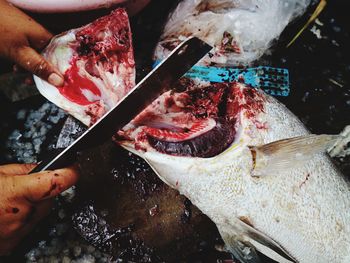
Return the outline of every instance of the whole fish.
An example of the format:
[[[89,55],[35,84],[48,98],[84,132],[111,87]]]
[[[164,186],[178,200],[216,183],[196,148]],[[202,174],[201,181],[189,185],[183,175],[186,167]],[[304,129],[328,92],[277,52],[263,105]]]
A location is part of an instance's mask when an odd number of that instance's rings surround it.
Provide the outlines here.
[[[256,60],[271,46],[273,40],[277,38],[288,24],[299,15],[303,14],[311,0],[182,0],[169,17],[159,42],[157,45],[154,56],[155,60],[161,60],[167,56],[178,44],[188,37],[195,36],[210,44],[215,47],[209,56],[202,60],[202,64],[206,64],[211,63],[228,65],[247,64]]]
[[[286,107],[273,98],[261,92],[237,83],[224,84],[192,83],[183,84],[184,92],[165,93],[115,136],[117,143],[146,160],[162,180],[185,196],[215,223],[228,249],[242,262],[257,262],[256,249],[279,262],[350,262],[350,192],[349,183],[333,164],[328,156],[321,152],[340,136],[326,135],[311,135],[298,118],[291,113]]]

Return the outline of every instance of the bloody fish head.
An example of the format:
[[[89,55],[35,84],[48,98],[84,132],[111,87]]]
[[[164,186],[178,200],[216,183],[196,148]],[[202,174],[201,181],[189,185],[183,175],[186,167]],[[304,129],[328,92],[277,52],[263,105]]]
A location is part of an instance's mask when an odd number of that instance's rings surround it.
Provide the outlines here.
[[[49,61],[59,69],[64,76],[65,80],[64,86],[60,87],[54,87],[47,83],[35,77],[38,88],[45,97],[52,101],[72,115],[87,125],[91,125],[100,117],[118,102],[135,84],[135,66],[133,53],[131,31],[127,14],[124,9],[118,8],[109,15],[101,18],[81,28],[71,30],[54,38],[45,50],[43,54],[46,58]]]
[[[117,141],[131,141],[135,144],[135,148],[146,151],[153,150],[166,154],[178,156],[187,156],[207,158],[215,156],[221,153],[231,145],[235,139],[236,132],[240,124],[240,112],[245,108],[245,113],[249,118],[253,118],[258,113],[263,110],[263,100],[259,93],[252,89],[242,89],[234,83],[196,84],[192,83],[190,86],[188,81],[182,83],[184,91],[180,92],[169,92],[165,93],[140,114],[116,136]]]

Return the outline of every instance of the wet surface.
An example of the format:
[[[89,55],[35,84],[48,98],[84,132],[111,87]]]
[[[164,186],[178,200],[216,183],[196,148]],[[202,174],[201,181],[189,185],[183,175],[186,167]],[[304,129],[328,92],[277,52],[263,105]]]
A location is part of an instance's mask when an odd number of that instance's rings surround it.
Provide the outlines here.
[[[84,202],[90,199],[90,204],[83,206],[80,212],[73,214],[73,225],[85,239],[95,244],[98,248],[111,254],[119,260],[141,262],[175,262],[186,259],[197,252],[199,244],[205,240],[207,244],[207,255],[212,254],[217,257],[214,247],[219,237],[214,224],[188,201],[187,199],[165,185],[142,159],[111,143],[94,150],[90,153],[84,153],[79,159],[82,170],[87,171],[82,179],[78,194]],[[105,223],[101,232],[98,222],[98,225],[90,222],[94,220]],[[128,228],[130,232],[124,232],[121,237],[119,232]],[[99,167],[97,163],[104,163],[103,168]],[[103,189],[102,192],[96,189]]]
[[[334,0],[329,2],[326,8],[316,22],[312,24],[290,48],[284,48],[307,19],[304,17],[287,29],[283,34],[280,41],[276,43],[270,54],[265,56],[255,64],[289,68],[291,81],[291,94],[285,98],[279,97],[304,123],[313,133],[339,133],[350,121],[350,26],[348,12],[350,6],[346,1]],[[25,254],[41,240],[55,240],[61,221],[70,222],[70,214],[75,214],[73,222],[77,231],[93,244],[112,254],[114,247],[118,247],[118,253],[123,262],[133,261],[140,262],[158,262],[161,257],[152,249],[144,245],[131,234],[133,222],[126,222],[122,228],[115,225],[110,226],[105,223],[121,220],[118,213],[108,213],[104,211],[113,211],[111,201],[106,208],[106,200],[118,200],[118,195],[111,197],[109,193],[117,193],[112,187],[121,187],[135,192],[135,203],[141,207],[153,196],[164,192],[164,184],[152,174],[149,167],[137,158],[120,154],[117,161],[104,168],[107,185],[95,184],[93,177],[86,177],[84,183],[93,187],[82,188],[79,202],[64,205],[68,215],[63,219],[59,216],[60,206],[56,207],[50,217],[42,223],[24,243],[12,258],[0,260],[11,262],[25,262]],[[31,145],[24,146],[32,149],[31,157],[40,160],[55,143],[63,122],[63,114],[57,122],[48,119],[49,115],[58,114],[55,108],[42,109],[46,101],[38,96],[12,103],[0,93],[0,112],[2,121],[0,125],[0,141],[12,143],[0,145],[0,163],[21,162],[28,160],[18,153],[15,143],[24,139],[17,137],[27,131],[24,124],[31,111],[41,109],[43,115],[37,127],[45,126],[47,131],[36,144],[41,144],[37,152],[35,146],[29,139],[34,139],[34,135],[27,138]],[[142,78],[151,68],[151,55],[167,13],[175,1],[167,1],[155,0],[142,14],[133,19],[132,23],[138,79]],[[184,262],[222,262],[230,257],[214,249],[222,243],[215,229],[210,229],[210,237],[204,237],[198,229],[188,243],[182,240],[171,244],[170,247],[180,246],[171,253],[188,249],[192,252],[181,255]],[[177,219],[177,226],[189,225],[196,218],[212,227],[186,199],[172,193],[176,199]],[[145,210],[148,220],[157,219],[165,210],[159,202],[149,202]],[[336,162],[346,175],[350,177],[350,157],[336,159]],[[63,239],[68,239],[74,234],[68,231],[59,236]],[[24,109],[24,118],[17,115]],[[118,240],[117,246],[110,245]],[[73,250],[71,257],[76,258]],[[56,228],[55,236],[51,233]],[[14,135],[15,129],[20,133]],[[94,228],[99,231],[90,232]],[[164,240],[160,237],[154,240]],[[57,26],[54,30],[60,30]]]

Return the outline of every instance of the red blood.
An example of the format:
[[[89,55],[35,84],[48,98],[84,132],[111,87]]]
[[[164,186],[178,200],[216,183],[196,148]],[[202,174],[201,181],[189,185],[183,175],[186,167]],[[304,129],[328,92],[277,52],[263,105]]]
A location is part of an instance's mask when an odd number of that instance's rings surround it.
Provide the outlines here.
[[[65,97],[69,100],[80,105],[89,105],[95,101],[90,101],[83,95],[82,90],[83,89],[89,90],[93,94],[97,96],[101,96],[101,92],[92,81],[86,78],[81,77],[78,72],[78,68],[75,61],[73,61],[72,66],[65,73],[65,83],[63,87],[58,87],[59,92]]]
[[[216,84],[206,88],[194,90],[189,92],[190,99],[189,100],[190,103],[185,106],[187,111],[197,116],[216,116],[218,112],[218,105],[222,99],[224,91],[227,87],[227,84],[216,83]]]
[[[108,16],[101,17],[93,22],[88,26],[81,29],[77,34],[77,38],[88,38],[89,44],[94,43],[92,49],[99,52],[108,51],[127,51],[130,45],[128,33],[129,24],[129,20],[127,14],[124,9],[117,9]]]
[[[231,118],[235,118],[239,112],[243,110],[246,117],[253,120],[257,127],[257,128],[266,129],[267,127],[263,124],[256,120],[255,119],[258,114],[264,111],[264,106],[265,100],[263,96],[256,90],[252,88],[245,88],[241,89],[239,84],[235,83],[231,85],[232,90],[228,99],[228,104],[227,108],[228,114]]]
[[[80,30],[76,35],[77,39],[80,41],[80,45],[77,50],[80,56],[85,56],[86,58],[93,59],[95,63],[100,60],[107,60],[104,64],[105,70],[112,71],[115,63],[107,63],[110,62],[126,63],[132,68],[134,65],[131,42],[131,33],[129,27],[129,20],[127,14],[124,9],[117,9],[111,13],[111,15],[100,18]]]
[[[105,107],[100,103],[102,102],[98,101],[97,102],[90,104],[85,111],[85,113],[91,117],[90,123],[92,124],[96,122],[99,118],[103,116],[105,112]]]
[[[231,144],[235,137],[235,124],[240,122],[239,117],[243,114],[253,122],[258,129],[268,129],[268,125],[259,119],[259,114],[264,111],[264,107],[266,100],[263,94],[256,90],[242,85],[238,83],[216,83],[204,88],[187,90],[183,92],[187,96],[173,95],[160,99],[136,118],[133,123],[136,127],[140,128],[135,135],[135,128],[128,129],[119,134],[121,138],[134,141],[136,149],[146,151],[149,145],[160,152],[172,155],[205,157],[211,157],[216,155],[224,150]],[[179,97],[188,97],[178,109],[173,109]],[[216,123],[215,127],[209,129],[208,119],[214,119]],[[164,126],[160,125],[164,119]]]
[[[168,108],[172,107],[175,103],[174,99],[172,98],[174,97],[167,97],[164,102],[164,106],[167,108]]]
[[[169,141],[182,141],[188,139],[192,135],[196,133],[200,134],[201,132],[200,131],[205,129],[208,124],[207,120],[201,119],[199,120],[194,122],[187,130],[181,129],[180,128],[180,132],[176,130],[160,129],[150,127],[146,127],[144,130],[147,134],[157,139]]]
[[[268,128],[268,124],[265,122],[261,122],[257,120],[254,121],[255,126],[259,129],[267,130]]]
[[[64,73],[65,81],[64,86],[58,88],[59,92],[66,98],[71,101],[80,105],[89,105],[97,101],[90,101],[83,95],[82,90],[85,89],[98,97],[101,97],[101,92],[97,86],[89,79],[80,75],[77,64],[78,61],[82,61],[86,71],[92,76],[96,78],[101,78],[95,66],[98,65],[103,68],[103,71],[117,74],[120,72],[114,72],[116,66],[122,63],[127,68],[133,68],[134,64],[133,51],[131,41],[131,35],[127,13],[124,9],[118,8],[109,15],[101,18],[82,28],[76,34],[77,43],[72,46],[75,50],[74,56],[71,62],[71,67]],[[128,76],[124,79],[128,80]]]
[[[234,52],[238,54],[241,54],[241,50],[239,46],[237,41],[233,40],[232,43],[232,47]]]

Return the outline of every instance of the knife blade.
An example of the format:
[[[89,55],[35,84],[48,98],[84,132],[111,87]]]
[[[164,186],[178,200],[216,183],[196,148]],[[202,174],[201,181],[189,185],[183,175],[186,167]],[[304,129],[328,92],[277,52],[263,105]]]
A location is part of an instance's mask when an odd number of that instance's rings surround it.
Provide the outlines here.
[[[102,144],[111,138],[115,132],[121,129],[127,124],[158,97],[163,93],[171,89],[173,83],[182,76],[206,54],[210,51],[212,47],[206,43],[195,37],[192,37],[183,42],[171,52],[169,56],[156,67],[144,78],[120,101],[109,111],[69,146],[53,158],[43,161],[33,169],[30,173],[39,172],[45,170],[51,170],[61,168],[73,163],[78,152]]]

